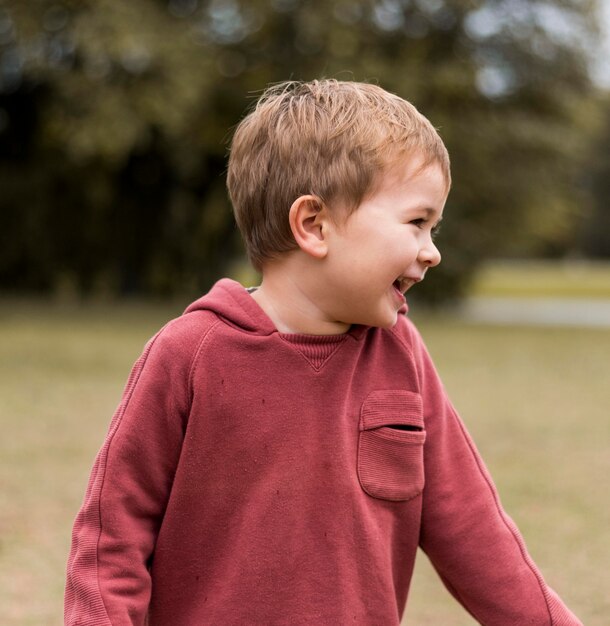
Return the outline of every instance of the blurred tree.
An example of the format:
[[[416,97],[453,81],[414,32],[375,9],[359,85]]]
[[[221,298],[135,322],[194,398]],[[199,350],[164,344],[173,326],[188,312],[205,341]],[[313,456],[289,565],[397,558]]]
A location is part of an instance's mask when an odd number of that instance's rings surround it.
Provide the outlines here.
[[[242,117],[247,100],[270,82],[326,76],[374,81],[412,101],[439,129],[452,155],[454,182],[440,244],[446,261],[424,285],[423,295],[434,300],[458,294],[483,258],[493,254],[556,253],[568,242],[574,223],[589,199],[577,184],[597,115],[586,64],[595,35],[595,0],[131,0],[128,4],[117,0],[0,0],[0,229],[7,241],[0,250],[0,287],[55,290],[67,283],[81,292],[101,290],[164,293],[202,290],[227,269],[240,247],[223,189],[227,131]]]
[[[601,97],[600,108],[604,112],[603,125],[594,143],[584,174],[584,178],[590,187],[594,200],[590,219],[585,220],[578,232],[579,236],[576,241],[576,252],[587,257],[603,259],[610,259],[610,92]]]

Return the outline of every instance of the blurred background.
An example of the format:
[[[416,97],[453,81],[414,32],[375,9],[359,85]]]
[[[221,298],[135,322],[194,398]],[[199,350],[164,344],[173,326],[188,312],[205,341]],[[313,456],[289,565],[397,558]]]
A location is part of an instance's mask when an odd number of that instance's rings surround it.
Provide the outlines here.
[[[610,94],[610,10],[603,0],[207,0],[36,0],[0,0],[0,291],[109,296],[198,294],[240,262],[241,248],[224,189],[227,145],[232,129],[267,83],[288,79],[310,79],[323,76],[376,82],[413,102],[438,128],[451,153],[454,181],[441,240],[445,262],[419,290],[421,297],[438,300],[462,294],[482,261],[491,258],[610,258]]]
[[[610,431],[608,386],[610,341],[610,0],[97,0],[0,0],[0,428],[0,614],[7,625],[61,624],[63,579],[71,525],[84,492],[87,476],[128,373],[146,338],[224,274],[252,284],[258,279],[246,263],[225,190],[226,155],[231,132],[265,86],[276,81],[325,77],[375,82],[413,102],[439,130],[452,158],[453,185],[438,241],[444,261],[414,293],[413,311],[444,379],[544,574],[589,625],[607,624],[610,606],[607,564],[610,553]],[[475,623],[447,596],[423,559],[417,571],[407,623],[459,626]]]

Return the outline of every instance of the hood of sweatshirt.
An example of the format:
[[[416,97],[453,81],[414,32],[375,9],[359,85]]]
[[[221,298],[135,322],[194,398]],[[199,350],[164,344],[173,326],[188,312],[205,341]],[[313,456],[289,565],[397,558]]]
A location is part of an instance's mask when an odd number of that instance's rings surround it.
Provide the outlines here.
[[[230,279],[224,278],[215,283],[210,291],[187,307],[185,314],[203,310],[211,311],[233,325],[248,332],[263,335],[269,335],[277,331],[273,323],[241,284]]]

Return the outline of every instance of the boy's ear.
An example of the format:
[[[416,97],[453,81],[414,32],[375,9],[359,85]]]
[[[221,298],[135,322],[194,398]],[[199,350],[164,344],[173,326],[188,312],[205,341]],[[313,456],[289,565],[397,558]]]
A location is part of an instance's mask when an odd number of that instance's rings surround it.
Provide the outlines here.
[[[312,195],[304,195],[297,198],[293,203],[289,212],[289,222],[294,237],[298,245],[304,252],[316,258],[324,258],[327,253],[328,244],[327,237],[327,231],[329,216],[327,207],[319,197]]]

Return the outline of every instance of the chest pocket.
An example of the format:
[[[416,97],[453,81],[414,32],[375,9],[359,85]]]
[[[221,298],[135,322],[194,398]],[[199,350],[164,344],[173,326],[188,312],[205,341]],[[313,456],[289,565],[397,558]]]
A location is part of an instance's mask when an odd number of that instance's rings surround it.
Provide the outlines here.
[[[426,436],[423,418],[422,400],[419,394],[402,390],[379,390],[371,393],[365,400],[361,408],[360,418],[357,467],[358,477],[363,490],[372,497],[395,501],[407,501],[421,494],[425,483],[423,456],[423,449]]]

